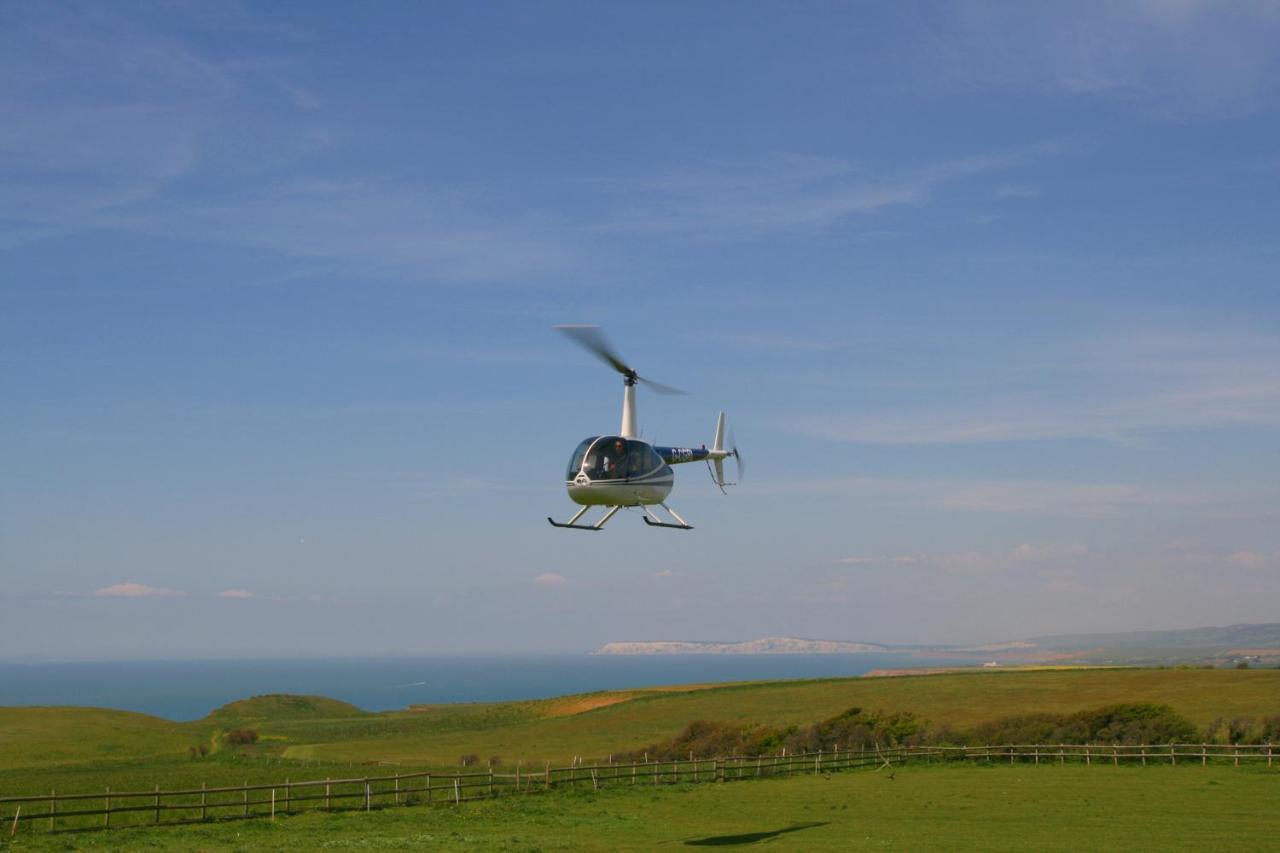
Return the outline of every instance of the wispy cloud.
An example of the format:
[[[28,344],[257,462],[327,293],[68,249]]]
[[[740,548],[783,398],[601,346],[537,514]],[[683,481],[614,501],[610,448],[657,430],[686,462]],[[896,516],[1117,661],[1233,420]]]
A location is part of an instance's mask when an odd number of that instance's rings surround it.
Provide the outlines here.
[[[991,362],[974,365],[974,386],[958,398],[954,393],[955,371],[945,372],[950,386],[936,390],[947,403],[847,413],[831,412],[786,418],[782,425],[793,431],[814,438],[872,444],[952,444],[1085,438],[1124,443],[1141,442],[1146,435],[1173,430],[1280,425],[1280,337],[1244,331],[1140,331],[1077,342],[1056,356],[1039,355],[1039,361],[1021,360],[1007,352],[991,353]]]
[[[438,280],[486,280],[572,266],[572,255],[556,224],[534,213],[495,207],[488,193],[411,178],[345,169],[343,180],[302,180],[314,156],[341,145],[344,135],[327,124],[322,102],[286,55],[243,52],[216,56],[174,24],[223,30],[261,26],[245,16],[208,16],[176,7],[164,20],[172,30],[116,6],[87,6],[73,12],[45,4],[13,10],[0,30],[0,78],[19,82],[0,98],[0,158],[3,162],[8,217],[0,226],[0,247],[53,235],[103,229],[248,246],[336,265],[358,264],[390,274],[432,275]],[[288,50],[287,39],[274,49]]]
[[[1280,488],[1233,485],[1153,485],[1130,483],[1093,483],[1040,480],[1000,480],[869,477],[852,477],[774,482],[752,485],[752,492],[773,495],[835,495],[872,500],[882,505],[911,506],[969,512],[1073,518],[1124,518],[1159,510],[1175,513],[1184,512],[1220,517],[1256,517],[1260,507],[1276,506],[1280,499]]]
[[[242,589],[228,589],[217,593],[217,598],[230,599],[248,599],[258,597],[254,592]]]
[[[883,556],[857,556],[841,558],[835,562],[841,565],[875,568],[897,568],[910,567],[914,570],[940,571],[950,574],[991,574],[1031,566],[1043,568],[1052,565],[1066,565],[1089,556],[1088,547],[1080,543],[1058,544],[1032,544],[1024,543],[1010,548],[983,551],[975,550]]]
[[[93,597],[106,598],[165,598],[186,596],[185,592],[169,588],[155,587],[144,584],[132,582],[123,582],[101,588],[92,593]]]
[[[1273,48],[1280,40],[1280,7],[1266,2],[1219,3],[1208,0],[1122,0],[1118,2],[1074,4],[964,4],[953,6],[938,25],[934,50],[920,61],[940,64],[945,75],[963,84],[1052,90],[1068,94],[1114,97],[1144,104],[1157,113],[1176,117],[1241,113],[1260,109],[1280,87],[1280,67]]]
[[[535,585],[548,587],[564,585],[567,581],[566,577],[560,574],[552,572],[546,572],[536,576],[531,580]]]
[[[826,228],[853,217],[871,215],[891,208],[926,204],[944,186],[970,178],[1009,171],[1049,157],[1061,156],[1079,149],[1077,142],[1049,141],[1023,147],[939,161],[885,175],[843,160],[783,155],[752,162],[702,164],[696,171],[675,172],[657,177],[611,182],[630,199],[638,200],[619,215],[600,224],[600,231],[671,233],[706,239],[738,239],[770,232]]]

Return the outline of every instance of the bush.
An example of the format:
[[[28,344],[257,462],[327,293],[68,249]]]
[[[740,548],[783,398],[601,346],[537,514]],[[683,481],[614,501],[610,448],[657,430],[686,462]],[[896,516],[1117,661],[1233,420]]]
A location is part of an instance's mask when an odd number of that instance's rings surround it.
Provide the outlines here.
[[[477,764],[479,760],[478,755],[474,754],[465,754],[460,757],[460,764],[464,767],[468,767]]]
[[[248,729],[236,729],[227,733],[225,737],[227,743],[236,746],[252,745],[257,743],[259,736],[256,730]]]

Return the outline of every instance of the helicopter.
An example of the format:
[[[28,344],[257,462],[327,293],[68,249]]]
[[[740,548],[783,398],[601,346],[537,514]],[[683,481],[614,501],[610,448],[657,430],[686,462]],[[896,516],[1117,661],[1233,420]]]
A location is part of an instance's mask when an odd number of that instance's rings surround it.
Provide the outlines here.
[[[598,532],[623,507],[637,507],[642,510],[645,523],[653,527],[687,530],[694,529],[664,502],[675,484],[672,465],[706,460],[712,479],[721,491],[741,480],[743,469],[742,457],[731,437],[729,449],[725,448],[725,413],[719,412],[712,447],[693,448],[654,446],[637,438],[635,392],[638,382],[660,394],[680,394],[684,392],[639,376],[608,343],[599,327],[592,325],[560,325],[553,328],[599,358],[624,377],[624,390],[621,424],[619,434],[591,436],[580,442],[572,454],[566,473],[566,487],[569,498],[582,507],[566,523],[548,519],[553,527]],[[579,524],[580,520],[592,506],[607,507],[603,515],[595,524]],[[729,482],[725,480],[724,461],[731,457],[735,460],[737,480]],[[663,521],[650,507],[661,506],[675,522]]]

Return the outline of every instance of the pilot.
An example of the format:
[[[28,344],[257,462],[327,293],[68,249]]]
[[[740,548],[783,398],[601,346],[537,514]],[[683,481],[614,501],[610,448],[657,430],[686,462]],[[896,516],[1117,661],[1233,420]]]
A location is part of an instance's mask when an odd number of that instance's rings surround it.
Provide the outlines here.
[[[607,479],[620,479],[626,477],[626,458],[627,448],[625,440],[619,437],[614,443],[611,451],[606,451],[604,458],[604,472]]]

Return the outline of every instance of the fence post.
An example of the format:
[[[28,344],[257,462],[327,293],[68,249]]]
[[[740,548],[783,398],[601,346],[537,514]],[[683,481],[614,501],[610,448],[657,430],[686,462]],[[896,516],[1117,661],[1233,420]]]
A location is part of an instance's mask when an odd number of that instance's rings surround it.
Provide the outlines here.
[[[393,802],[397,807],[399,804],[399,788],[400,774],[396,773],[394,781],[394,791]]]
[[[1140,745],[1141,753],[1142,766],[1147,766],[1147,746],[1144,744]]]
[[[1267,766],[1270,768],[1272,765],[1272,747],[1270,743],[1268,743],[1267,748]]]
[[[1207,744],[1201,743],[1201,749],[1202,767],[1207,765]]]
[[[1170,751],[1171,765],[1176,766],[1176,759],[1175,748],[1173,744],[1170,744]]]
[[[370,783],[367,777],[364,780],[364,796],[366,812],[370,811],[371,805],[371,796]]]
[[[1239,768],[1239,756],[1240,754],[1238,746],[1234,751],[1234,765]]]
[[[160,820],[160,789],[158,783],[155,787],[154,802],[154,818],[153,822],[158,824]]]
[[[288,814],[291,812],[291,784],[289,779],[287,776],[285,783],[285,813]]]
[[[201,820],[203,821],[207,820],[207,797],[206,782],[201,782]]]
[[[544,764],[545,788],[547,790],[551,790],[552,780],[551,770],[549,764],[549,760]]]
[[[1113,766],[1118,766],[1118,748],[1115,746],[1113,746]]]
[[[459,777],[455,775],[454,778],[454,782],[455,804],[460,803],[460,781]]]
[[[276,814],[276,790],[273,786],[271,790],[271,806],[270,819],[274,822]]]
[[[243,810],[243,814],[246,818],[249,815],[247,781],[246,779],[242,788]]]
[[[1086,764],[1087,766],[1091,765],[1091,756],[1090,747],[1087,743],[1085,746],[1085,750]]]
[[[104,827],[109,827],[110,823],[110,812],[111,808],[110,803],[110,789],[108,785],[104,799]]]
[[[488,793],[491,798],[494,792],[493,785],[493,774],[492,765],[490,762],[488,773]]]
[[[331,809],[331,781],[329,777],[326,777],[325,784],[325,810],[327,811]]]
[[[56,789],[51,789],[50,802],[49,832],[52,832],[54,828],[54,822],[55,818],[57,801],[56,800]]]
[[[17,805],[9,834],[10,839],[15,837],[18,825],[21,809],[21,805]]]

